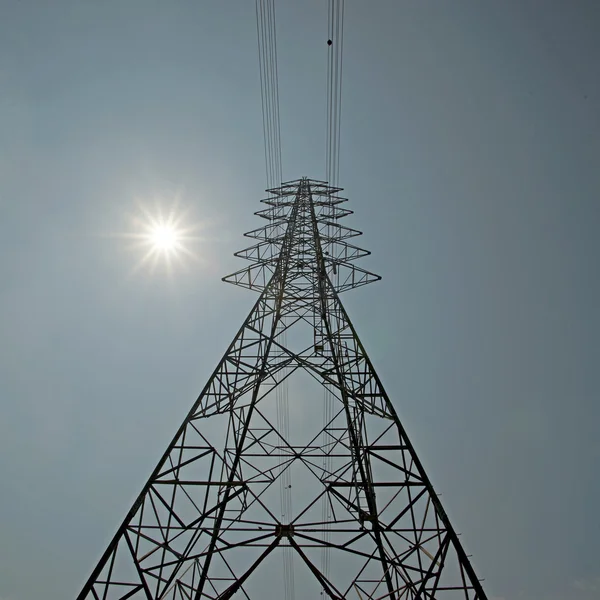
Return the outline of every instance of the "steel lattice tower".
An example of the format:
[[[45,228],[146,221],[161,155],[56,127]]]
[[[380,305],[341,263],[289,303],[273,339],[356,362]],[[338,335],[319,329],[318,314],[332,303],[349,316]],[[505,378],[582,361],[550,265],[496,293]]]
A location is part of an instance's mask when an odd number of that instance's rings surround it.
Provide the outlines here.
[[[342,207],[341,189],[305,177],[269,191],[266,208],[255,213],[268,221],[263,227],[245,234],[260,241],[237,254],[252,264],[223,279],[261,294],[79,595],[79,600],[154,599],[187,600],[241,598],[284,598],[281,583],[281,554],[288,583],[295,576],[297,600],[322,597],[356,599],[486,599],[483,589],[339,298],[342,292],[380,279],[353,262],[369,253],[347,242],[361,232],[340,225],[340,220],[353,212]],[[293,411],[304,424],[301,429],[280,424],[282,382],[292,382],[295,376],[303,376]]]

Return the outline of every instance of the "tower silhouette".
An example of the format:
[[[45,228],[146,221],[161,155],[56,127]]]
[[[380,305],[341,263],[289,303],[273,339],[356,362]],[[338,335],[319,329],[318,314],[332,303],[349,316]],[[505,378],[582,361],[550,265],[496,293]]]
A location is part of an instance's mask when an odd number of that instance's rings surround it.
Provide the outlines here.
[[[186,600],[244,598],[425,599],[486,599],[486,595],[340,300],[340,293],[380,279],[353,262],[369,253],[347,241],[361,233],[339,222],[353,211],[345,209],[340,189],[306,177],[270,190],[258,215],[268,221],[263,227],[245,234],[259,242],[235,255],[250,261],[250,265],[223,280],[260,292],[255,304],[78,596],[79,600],[154,599]]]

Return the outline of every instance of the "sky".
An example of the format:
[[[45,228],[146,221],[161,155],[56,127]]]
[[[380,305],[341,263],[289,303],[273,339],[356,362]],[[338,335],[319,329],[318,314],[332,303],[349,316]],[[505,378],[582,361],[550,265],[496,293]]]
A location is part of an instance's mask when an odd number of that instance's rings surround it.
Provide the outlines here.
[[[346,1],[343,74],[340,181],[355,213],[346,224],[365,232],[359,244],[373,252],[361,265],[382,275],[382,282],[348,293],[344,302],[363,342],[491,598],[498,600],[592,600],[600,598],[599,364],[600,148],[600,7],[592,0]],[[74,598],[253,303],[253,294],[222,283],[219,278],[242,267],[232,253],[248,245],[241,234],[262,224],[251,214],[261,207],[265,178],[254,3],[249,0],[145,0],[67,1],[3,0],[0,24],[0,593],[1,600]],[[327,14],[324,1],[276,2],[284,179],[324,178]],[[168,268],[139,265],[144,253],[123,235],[132,232],[139,205],[169,207],[177,200],[199,232],[192,248],[198,259]]]

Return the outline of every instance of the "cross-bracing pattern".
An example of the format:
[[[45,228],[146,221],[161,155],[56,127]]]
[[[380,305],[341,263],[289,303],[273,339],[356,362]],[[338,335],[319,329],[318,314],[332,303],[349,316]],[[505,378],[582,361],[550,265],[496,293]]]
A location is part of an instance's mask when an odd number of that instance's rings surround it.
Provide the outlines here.
[[[304,178],[270,191],[266,209],[256,213],[269,223],[247,235],[260,241],[237,255],[250,259],[250,266],[224,279],[260,292],[260,296],[80,594],[79,600],[154,599],[193,600],[208,599],[282,597],[277,554],[287,553],[294,559],[283,563],[295,571],[298,600],[319,597],[365,599],[483,599],[487,598],[343,307],[338,294],[379,278],[355,266],[352,261],[368,253],[345,240],[360,233],[340,225],[339,220],[348,214],[338,189]],[[288,381],[296,401],[292,426],[285,432],[279,424],[273,392],[284,381]],[[294,499],[294,516],[279,486],[282,478]],[[323,411],[323,388],[332,399]]]

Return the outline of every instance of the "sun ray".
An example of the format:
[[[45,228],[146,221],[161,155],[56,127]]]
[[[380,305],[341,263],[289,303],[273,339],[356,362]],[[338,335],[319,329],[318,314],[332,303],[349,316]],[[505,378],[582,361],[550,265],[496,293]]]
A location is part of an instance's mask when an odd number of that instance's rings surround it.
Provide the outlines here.
[[[185,266],[186,261],[202,262],[195,250],[199,241],[203,239],[199,234],[206,224],[191,221],[189,211],[182,209],[178,195],[166,207],[164,202],[155,201],[154,206],[136,199],[137,210],[135,215],[131,217],[132,231],[119,237],[124,237],[132,241],[131,248],[142,253],[132,270],[131,275],[146,267],[152,274],[162,265],[170,277],[176,268]]]

